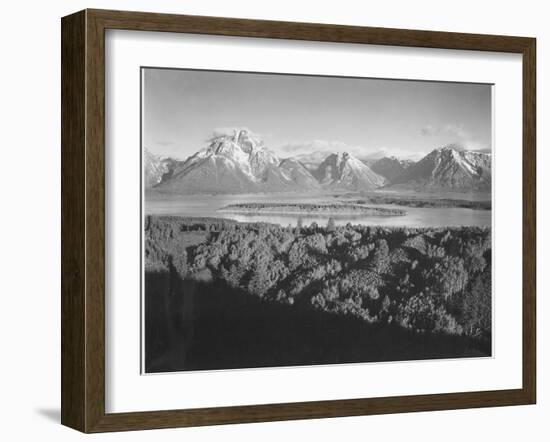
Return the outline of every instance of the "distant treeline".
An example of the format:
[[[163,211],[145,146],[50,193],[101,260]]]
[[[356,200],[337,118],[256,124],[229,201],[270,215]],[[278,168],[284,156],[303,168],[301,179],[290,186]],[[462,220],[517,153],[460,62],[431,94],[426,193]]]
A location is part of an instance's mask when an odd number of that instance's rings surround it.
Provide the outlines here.
[[[266,213],[297,214],[301,213],[316,214],[338,215],[351,214],[361,214],[373,216],[402,216],[406,215],[406,211],[399,209],[393,209],[374,207],[366,207],[357,203],[326,203],[321,204],[309,203],[255,203],[242,203],[232,204],[225,206],[219,210],[228,212],[241,213]]]
[[[369,195],[357,200],[351,200],[348,202],[355,204],[392,204],[409,207],[430,208],[466,208],[476,210],[491,210],[491,201],[473,201],[460,199],[440,198],[421,198],[401,196],[381,195]]]
[[[262,223],[241,223],[220,219],[147,216],[145,224],[145,264],[148,271],[174,272],[183,280],[210,281],[219,279],[229,285],[263,301],[358,318],[368,324],[390,324],[421,334],[441,334],[472,337],[485,342],[491,341],[491,229],[482,227],[432,228],[387,228],[357,225],[336,226],[332,223],[322,227],[313,222],[310,226],[286,227]]]

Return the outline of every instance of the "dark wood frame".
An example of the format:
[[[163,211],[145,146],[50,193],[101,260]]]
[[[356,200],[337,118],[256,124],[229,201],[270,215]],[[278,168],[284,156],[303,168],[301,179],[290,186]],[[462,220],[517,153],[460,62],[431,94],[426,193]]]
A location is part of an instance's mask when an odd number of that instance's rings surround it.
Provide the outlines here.
[[[62,18],[62,335],[62,396],[61,419],[63,424],[84,432],[98,432],[299,419],[529,404],[536,402],[536,160],[536,42],[534,38],[316,24],[100,10],[85,10]],[[104,79],[105,29],[119,29],[352,43],[518,53],[523,55],[523,384],[521,389],[292,403],[107,414],[105,408],[105,306],[104,300],[105,202],[104,158],[105,152],[105,88]]]

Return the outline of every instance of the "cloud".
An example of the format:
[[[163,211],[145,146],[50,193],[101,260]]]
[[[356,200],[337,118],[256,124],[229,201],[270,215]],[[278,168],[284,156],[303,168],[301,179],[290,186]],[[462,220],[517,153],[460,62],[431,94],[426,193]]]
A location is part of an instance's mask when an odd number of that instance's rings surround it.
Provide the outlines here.
[[[279,149],[282,155],[296,156],[307,155],[314,153],[324,153],[328,154],[336,152],[347,152],[355,156],[362,157],[367,152],[371,151],[363,146],[351,145],[338,141],[318,140],[313,140],[301,142],[293,142],[283,145]]]
[[[437,129],[433,126],[431,125],[427,125],[421,128],[421,132],[423,136],[432,136],[436,134],[437,133]]]
[[[215,128],[212,132],[212,136],[213,138],[223,136],[234,135],[235,131],[244,130],[250,130],[246,127],[242,126],[236,126],[234,127],[221,127]]]
[[[351,151],[361,149],[361,147],[348,145],[342,142],[329,141],[323,140],[309,140],[311,141],[299,142],[293,142],[286,144],[281,147],[281,151],[292,153],[310,153],[316,151],[324,152],[347,151]]]
[[[297,156],[310,155],[316,153],[324,153],[328,154],[338,152],[347,152],[358,158],[365,159],[377,159],[386,156],[394,156],[403,159],[421,159],[427,152],[406,150],[393,148],[382,147],[378,146],[373,148],[364,146],[347,144],[343,142],[335,141],[321,140],[317,139],[303,142],[293,142],[285,144],[278,149],[281,155]]]
[[[446,144],[456,144],[467,150],[478,151],[485,151],[490,149],[490,145],[483,143],[478,140],[461,124],[453,124],[449,123],[439,126],[427,125],[421,128],[421,134],[425,137],[437,137]]]
[[[239,131],[244,130],[248,131],[251,135],[257,138],[264,139],[269,136],[267,135],[269,134],[261,133],[252,130],[245,126],[234,126],[230,127],[221,127],[215,128],[212,132],[211,138],[214,138],[222,136],[230,136],[234,135],[234,133]]]
[[[463,125],[459,124],[451,124],[449,123],[438,127],[431,125],[427,125],[422,128],[421,132],[423,136],[436,136],[440,135],[453,136],[457,137],[461,139],[466,139],[471,138],[471,134],[467,131]]]
[[[386,157],[395,157],[404,160],[412,160],[417,161],[421,159],[430,152],[417,150],[413,151],[396,148],[391,148],[383,147],[377,150],[372,150],[360,158],[365,159],[374,160]]]
[[[476,140],[464,140],[461,144],[464,149],[472,151],[480,152],[484,152],[486,153],[491,151],[491,146],[485,143],[480,142]]]

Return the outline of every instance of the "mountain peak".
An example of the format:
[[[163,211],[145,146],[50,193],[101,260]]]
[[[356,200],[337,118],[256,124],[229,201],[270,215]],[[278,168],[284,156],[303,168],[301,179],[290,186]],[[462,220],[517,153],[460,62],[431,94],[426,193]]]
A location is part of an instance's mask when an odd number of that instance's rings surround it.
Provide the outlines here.
[[[249,155],[256,151],[265,149],[263,140],[257,135],[247,129],[235,128],[230,131],[232,132],[227,131],[220,133],[215,133],[213,137],[209,140],[209,145],[206,149],[207,153],[212,154],[222,154],[226,153],[231,154],[238,150],[242,151],[242,153]]]
[[[401,174],[391,181],[393,185],[404,185],[420,189],[443,189],[455,191],[489,191],[491,187],[491,160],[490,155],[469,151],[456,144],[450,144],[434,150],[417,163],[409,167]]]
[[[155,186],[158,190],[179,193],[236,193],[281,192],[318,188],[318,184],[308,170],[300,164],[282,161],[264,145],[263,139],[246,128],[237,128],[215,133],[208,141],[208,146],[191,156],[171,174],[170,179],[162,182]]]
[[[326,161],[330,159],[332,159],[330,161],[335,163],[336,167],[343,167],[343,165],[351,159],[354,157],[347,152],[337,152],[328,156],[325,160]]]
[[[318,180],[323,184],[333,188],[338,188],[352,190],[368,190],[383,186],[385,179],[374,172],[366,165],[348,152],[338,152],[328,155],[314,173]]]
[[[443,146],[436,149],[434,150],[443,152],[454,151],[464,151],[465,149],[461,145],[457,144],[450,144]]]

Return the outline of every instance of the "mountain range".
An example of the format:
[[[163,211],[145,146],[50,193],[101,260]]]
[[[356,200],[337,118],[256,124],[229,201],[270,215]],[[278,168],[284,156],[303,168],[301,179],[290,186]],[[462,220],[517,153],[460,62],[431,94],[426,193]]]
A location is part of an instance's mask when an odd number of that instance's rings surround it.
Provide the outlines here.
[[[164,159],[144,150],[144,183],[146,188],[152,188],[162,193],[183,194],[220,194],[286,192],[299,192],[343,190],[352,191],[372,190],[383,187],[408,188],[418,190],[482,191],[491,190],[491,158],[489,154],[466,151],[454,145],[436,149],[416,163],[394,157],[386,157],[374,160],[361,160],[347,152],[319,152],[287,158],[280,158],[266,147],[262,139],[248,130],[242,129],[229,134],[218,135],[210,139],[206,147],[183,161]]]

